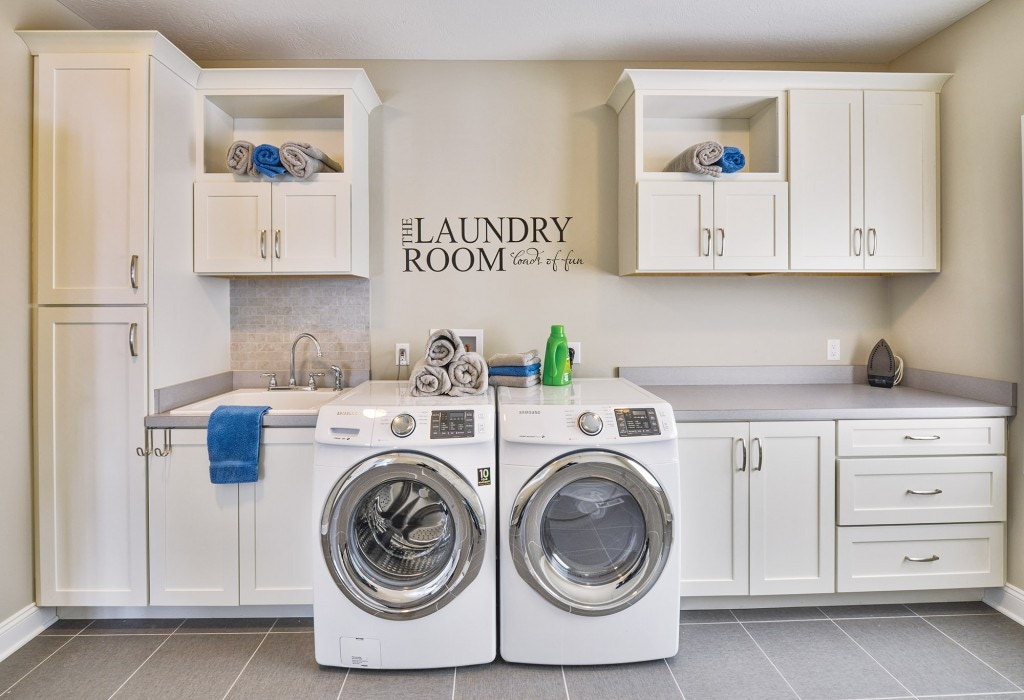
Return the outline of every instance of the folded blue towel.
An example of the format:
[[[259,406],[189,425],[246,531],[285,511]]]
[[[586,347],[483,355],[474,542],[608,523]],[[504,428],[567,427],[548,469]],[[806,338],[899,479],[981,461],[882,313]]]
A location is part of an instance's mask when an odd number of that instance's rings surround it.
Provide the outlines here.
[[[269,410],[270,406],[218,406],[209,416],[207,443],[210,462],[210,480],[215,484],[256,482],[258,477],[258,466],[263,415]]]
[[[267,144],[262,144],[253,149],[252,156],[253,167],[267,177],[272,178],[286,171],[280,159],[280,153],[277,147]]]
[[[498,366],[490,367],[488,371],[490,375],[507,376],[515,376],[522,377],[529,376],[533,374],[539,374],[541,363],[537,362],[526,366]]]
[[[730,146],[725,146],[721,158],[714,164],[722,167],[722,173],[733,173],[742,169],[746,165],[745,157],[739,148]]]

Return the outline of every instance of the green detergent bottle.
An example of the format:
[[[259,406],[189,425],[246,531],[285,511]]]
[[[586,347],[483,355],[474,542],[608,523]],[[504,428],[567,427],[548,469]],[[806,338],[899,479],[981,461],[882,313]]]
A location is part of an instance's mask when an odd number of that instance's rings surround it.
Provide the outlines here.
[[[550,335],[547,342],[545,356],[542,381],[544,385],[555,386],[563,386],[571,383],[571,373],[568,358],[568,346],[563,325],[552,325]]]

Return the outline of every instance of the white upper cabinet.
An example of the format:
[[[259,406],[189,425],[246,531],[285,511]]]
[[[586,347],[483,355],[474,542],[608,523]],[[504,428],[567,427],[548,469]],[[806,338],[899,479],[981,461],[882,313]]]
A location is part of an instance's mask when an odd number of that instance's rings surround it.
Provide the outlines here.
[[[937,105],[934,91],[795,90],[790,93],[791,266],[793,270],[820,271],[928,272],[938,270]]]

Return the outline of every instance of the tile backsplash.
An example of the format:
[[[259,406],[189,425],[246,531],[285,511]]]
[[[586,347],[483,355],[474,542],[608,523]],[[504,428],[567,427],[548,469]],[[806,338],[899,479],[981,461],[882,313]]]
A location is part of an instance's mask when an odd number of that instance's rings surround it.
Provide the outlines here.
[[[230,280],[231,369],[235,371],[277,372],[278,383],[287,383],[291,345],[299,333],[308,332],[316,337],[323,351],[323,358],[317,358],[313,344],[306,339],[296,347],[296,371],[300,382],[305,383],[308,371],[327,371],[320,385],[332,381],[329,365],[336,364],[343,368],[347,386],[350,376],[368,376],[370,361],[369,280],[354,278],[248,278]]]

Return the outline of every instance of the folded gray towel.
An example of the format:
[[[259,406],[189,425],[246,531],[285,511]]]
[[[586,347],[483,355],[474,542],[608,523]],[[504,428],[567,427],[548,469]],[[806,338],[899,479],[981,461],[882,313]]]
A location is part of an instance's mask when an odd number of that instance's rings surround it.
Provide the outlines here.
[[[297,178],[305,179],[318,172],[324,171],[329,172],[342,172],[342,166],[328,156],[321,150],[306,142],[286,142],[280,148],[280,161],[288,173]]]
[[[452,387],[449,375],[445,368],[427,364],[423,358],[412,367],[410,375],[410,395],[415,396],[440,396],[448,393]]]
[[[524,367],[541,361],[539,353],[536,349],[532,349],[522,353],[498,353],[490,357],[487,361],[488,367]]]
[[[541,379],[539,373],[527,376],[515,376],[489,375],[489,383],[494,386],[500,386],[524,388],[530,387],[541,383]]]
[[[252,143],[242,140],[233,142],[228,150],[227,157],[227,166],[232,173],[243,175],[259,176],[260,172],[254,167],[253,160],[253,152],[255,147]]]
[[[425,357],[427,364],[440,367],[448,364],[466,352],[463,342],[457,334],[450,329],[440,329],[431,335],[427,341]]]
[[[721,166],[712,165],[720,160],[724,152],[724,148],[720,143],[713,141],[705,141],[691,146],[670,161],[664,168],[664,172],[689,172],[709,175],[717,178],[722,172]]]
[[[462,396],[477,395],[483,393],[488,388],[488,370],[486,362],[482,356],[474,352],[466,352],[455,359],[447,367],[448,375],[451,381],[451,388],[447,393],[452,396]]]

